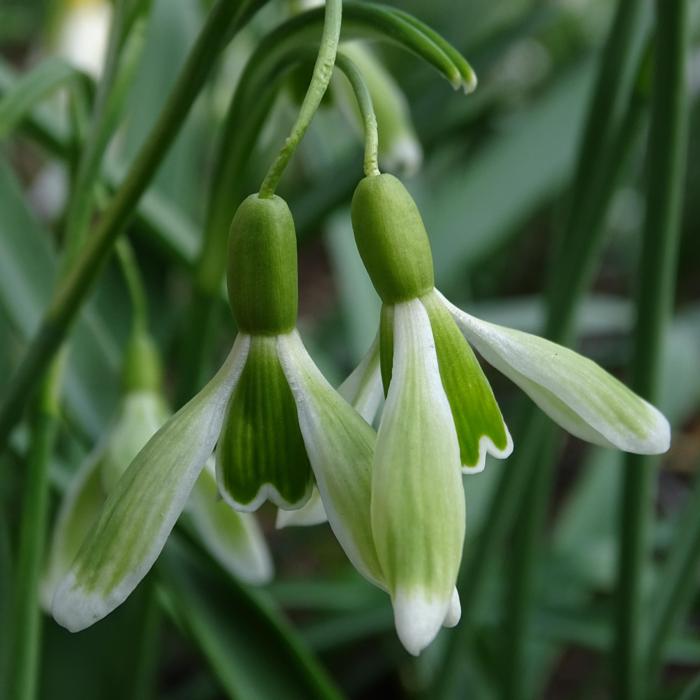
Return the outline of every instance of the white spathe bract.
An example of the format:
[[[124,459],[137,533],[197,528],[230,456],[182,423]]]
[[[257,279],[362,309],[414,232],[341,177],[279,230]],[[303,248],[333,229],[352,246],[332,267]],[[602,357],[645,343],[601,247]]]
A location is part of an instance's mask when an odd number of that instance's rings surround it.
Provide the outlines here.
[[[378,556],[393,603],[397,633],[409,653],[417,654],[432,641],[444,623],[452,624],[457,615],[453,598],[462,552],[465,529],[465,498],[462,484],[459,442],[450,406],[443,387],[428,314],[419,299],[393,306],[394,346],[392,376],[377,439],[372,477],[372,530]]]
[[[534,335],[482,321],[460,310],[440,295],[465,335],[486,360],[522,388],[544,412],[573,435],[598,445],[617,448],[628,452],[644,454],[662,454],[670,447],[670,427],[667,420],[660,411],[637,395],[594,362],[565,347]]]
[[[375,432],[350,405],[329,384],[308,354],[296,330],[278,337],[279,357],[295,401],[301,430],[309,459],[331,528],[346,554],[357,570],[378,586],[383,587],[383,579],[370,529],[370,504],[371,470],[375,439]]]
[[[239,336],[222,368],[202,391],[171,418],[151,439],[132,463],[107,500],[101,515],[81,548],[73,565],[55,593],[53,604],[53,615],[57,622],[71,631],[81,630],[107,615],[125,600],[149,570],[160,553],[170,532],[183,509],[196,480],[212,452],[220,431],[226,403],[244,364],[249,340],[244,336]]]

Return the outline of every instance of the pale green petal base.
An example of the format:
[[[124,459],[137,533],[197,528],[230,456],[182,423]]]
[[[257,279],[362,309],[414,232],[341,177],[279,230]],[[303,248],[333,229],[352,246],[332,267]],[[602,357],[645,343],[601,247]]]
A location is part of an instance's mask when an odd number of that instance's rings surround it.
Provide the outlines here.
[[[343,398],[354,407],[366,422],[373,423],[380,408],[384,397],[381,377],[379,357],[379,337],[377,336],[372,345],[360,363],[339,387],[338,391]]]
[[[328,518],[318,489],[314,487],[312,494],[307,502],[302,508],[294,510],[278,510],[276,520],[276,528],[281,529],[292,526],[313,526],[327,522]]]
[[[656,409],[595,363],[569,349],[533,335],[476,319],[451,304],[441,295],[443,301],[452,314],[465,335],[487,361],[521,387],[543,411],[573,435],[598,445],[617,448],[628,452],[644,454],[662,454],[670,447],[670,427],[665,417]]]
[[[213,461],[210,459],[196,482],[188,506],[188,514],[195,529],[205,546],[212,555],[229,573],[247,583],[259,585],[269,582],[273,576],[274,570],[271,556],[264,537],[254,516],[248,513],[240,513],[233,509],[219,497],[214,469]]]
[[[279,356],[296,403],[301,430],[319,491],[333,532],[350,560],[360,573],[377,585],[383,588],[383,579],[370,529],[370,501],[371,467],[375,441],[375,432],[350,405],[330,386],[306,351],[298,333],[295,331],[279,338]]]
[[[71,631],[84,629],[105,616],[125,600],[155,562],[185,504],[206,460],[211,454],[221,429],[225,406],[241,371],[247,351],[248,341],[240,335],[224,365],[204,389],[178,412],[155,434],[133,462],[110,495],[98,521],[80,550],[71,570],[58,588],[53,600],[53,615],[57,622]]]

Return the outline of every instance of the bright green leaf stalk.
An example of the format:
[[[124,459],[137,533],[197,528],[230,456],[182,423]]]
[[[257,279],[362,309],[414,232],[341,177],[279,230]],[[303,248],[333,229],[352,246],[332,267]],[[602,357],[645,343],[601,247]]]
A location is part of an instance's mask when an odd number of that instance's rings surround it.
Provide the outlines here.
[[[649,148],[649,173],[647,206],[638,283],[637,320],[632,378],[633,385],[645,397],[654,400],[659,392],[662,343],[671,313],[675,290],[674,283],[680,233],[680,221],[687,141],[688,95],[686,66],[688,59],[689,32],[687,2],[683,0],[658,0],[656,4],[655,61]],[[649,560],[649,528],[653,516],[652,501],[655,460],[629,456],[625,464],[622,500],[615,660],[617,695],[621,700],[636,700],[645,696],[648,686],[643,644],[646,639],[648,602],[642,589],[643,573]]]
[[[46,533],[49,485],[48,474],[50,458],[54,450],[58,427],[64,368],[67,353],[66,349],[56,356],[45,376],[43,389],[40,398],[39,413],[32,437],[34,448],[29,457],[30,467],[26,484],[25,519],[22,524],[19,572],[21,576],[15,588],[16,602],[19,618],[14,627],[16,638],[13,645],[16,653],[14,694],[18,698],[34,698],[37,691],[37,676],[39,668],[39,643],[41,631],[41,618],[39,606],[39,572],[44,556]],[[95,187],[104,151],[111,135],[124,91],[131,75],[130,65],[135,57],[128,56],[126,76],[117,81],[117,68],[121,57],[120,47],[128,29],[124,24],[127,2],[117,2],[114,20],[110,33],[110,44],[104,77],[98,90],[94,117],[88,131],[86,143],[78,164],[78,175],[73,187],[68,206],[65,245],[62,268],[59,275],[59,283],[63,280],[83,244],[84,235],[94,202]],[[120,89],[115,91],[115,82]]]
[[[48,521],[49,489],[49,467],[57,433],[60,409],[60,376],[65,353],[61,354],[54,362],[42,385],[32,426],[32,447],[28,456],[28,469],[22,505],[22,519],[20,527],[19,558],[15,583],[14,618],[12,624],[14,635],[11,646],[14,655],[11,667],[11,684],[9,696],[15,700],[32,700],[37,697],[41,636],[41,613],[39,605],[39,585],[43,561]]]
[[[104,214],[100,222],[57,291],[43,318],[37,333],[31,342],[22,361],[7,385],[0,408],[0,449],[4,448],[9,432],[19,420],[25,402],[60,346],[118,236],[132,214],[134,207],[147,187],[185,119],[192,104],[231,31],[239,29],[261,5],[251,0],[219,0],[210,13],[174,88],[149,137]]]

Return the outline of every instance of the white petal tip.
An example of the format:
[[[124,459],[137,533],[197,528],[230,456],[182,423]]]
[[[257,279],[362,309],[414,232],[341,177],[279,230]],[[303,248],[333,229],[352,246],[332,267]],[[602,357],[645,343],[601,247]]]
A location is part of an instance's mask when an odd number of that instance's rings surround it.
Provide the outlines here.
[[[453,592],[449,607],[445,618],[443,622],[443,626],[449,628],[455,627],[459,623],[461,616],[461,605],[459,595],[456,587]]]
[[[499,449],[488,436],[481,436],[479,440],[479,457],[476,465],[462,465],[462,474],[471,475],[480,473],[485,469],[487,453],[493,457],[502,460],[507,458],[513,453],[513,443],[512,438],[506,427],[506,432],[507,440],[506,445],[503,449]]]
[[[393,598],[395,625],[398,637],[405,648],[410,654],[417,656],[434,640],[447,617],[451,606],[451,600],[428,598],[422,591],[415,591],[409,594],[398,592]]]
[[[79,632],[89,627],[109,614],[121,601],[110,604],[109,600],[103,597],[87,591],[75,580],[75,576],[71,573],[63,581],[56,590],[52,605],[52,614],[55,621],[70,632]]]

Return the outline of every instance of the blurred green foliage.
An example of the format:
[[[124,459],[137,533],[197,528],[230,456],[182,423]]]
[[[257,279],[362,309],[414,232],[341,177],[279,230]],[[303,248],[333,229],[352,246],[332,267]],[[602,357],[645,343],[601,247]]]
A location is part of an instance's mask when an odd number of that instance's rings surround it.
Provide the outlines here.
[[[384,47],[380,54],[407,95],[426,159],[421,170],[406,182],[420,204],[433,245],[438,284],[445,293],[490,319],[537,332],[543,326],[543,291],[554,236],[561,226],[591,90],[613,4],[602,0],[392,1],[440,31],[472,61],[481,82],[474,96],[459,95],[417,59]],[[40,698],[130,698],[133,677],[147,673],[146,696],[167,698],[430,697],[444,650],[444,637],[414,661],[403,652],[394,636],[389,602],[352,570],[327,527],[274,531],[272,511],[261,514],[279,572],[275,583],[255,592],[232,580],[182,535],[169,545],[151,580],[162,612],[155,635],[144,638],[147,599],[141,594],[90,631],[71,636],[46,617]],[[611,643],[620,478],[620,456],[569,439],[557,456],[556,481],[536,597],[525,684],[531,697],[572,698],[612,697],[606,655]],[[300,243],[301,328],[312,354],[332,382],[342,380],[371,342],[379,305],[351,240],[348,201],[362,170],[358,138],[331,101],[322,108],[281,186],[296,219]],[[273,1],[230,46],[196,104],[128,229],[146,279],[153,329],[166,360],[168,384],[174,390],[181,372],[179,347],[188,332],[185,318],[224,109],[246,56],[258,38],[290,13],[288,4]],[[33,109],[0,149],[0,376],[9,377],[51,296],[61,232],[61,206],[75,148],[60,94]],[[691,127],[676,314],[666,339],[662,408],[674,426],[675,442],[657,477],[655,559],[644,573],[645,585],[654,590],[700,460],[700,215],[699,8],[694,1]],[[110,263],[72,332],[61,439],[51,469],[55,498],[102,434],[114,411],[130,310],[116,263]],[[578,317],[577,332],[584,352],[623,377],[629,362],[633,288],[644,212],[645,140],[641,132],[605,219],[606,237],[593,288]],[[116,184],[147,135],[199,29],[209,2],[155,0],[147,29],[145,49],[104,172],[108,189]],[[503,632],[504,565],[511,553],[506,541],[487,580],[487,593],[473,620],[472,644],[459,655],[459,697],[499,697]],[[57,56],[57,32],[63,18],[57,2],[6,0],[0,8],[0,95],[42,58]],[[8,454],[0,457],[0,645],[7,627],[27,434],[19,429]],[[667,648],[664,676],[653,698],[675,698],[700,670],[698,572],[694,570],[694,593],[688,613]],[[283,89],[246,174],[252,192],[294,119],[292,89]],[[482,476],[467,478],[468,546],[484,524],[484,507],[506,463],[491,462]],[[215,335],[219,360],[235,332],[222,293]],[[510,385],[489,374],[507,417],[517,426]],[[7,671],[7,648],[2,644],[0,675]]]

